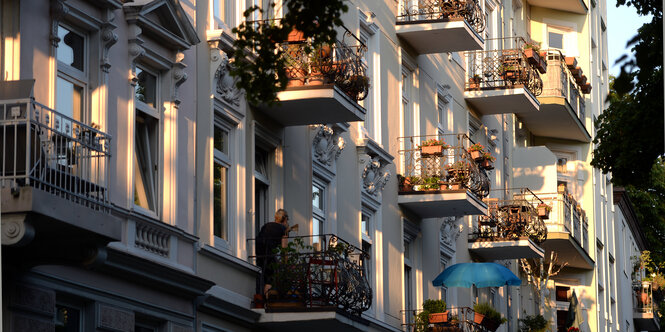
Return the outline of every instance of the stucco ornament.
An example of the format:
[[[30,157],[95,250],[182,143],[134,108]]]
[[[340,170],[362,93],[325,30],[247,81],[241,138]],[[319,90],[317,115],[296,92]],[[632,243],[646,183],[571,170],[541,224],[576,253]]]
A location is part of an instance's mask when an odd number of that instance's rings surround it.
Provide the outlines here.
[[[314,157],[320,162],[326,165],[331,166],[341,153],[341,152],[345,147],[345,143],[344,139],[336,134],[332,128],[324,125],[318,125],[315,136],[313,140]]]
[[[378,157],[374,157],[368,162],[363,171],[362,177],[363,185],[364,190],[368,193],[376,196],[380,192],[381,192],[387,183],[391,175],[390,171],[385,171],[384,168],[385,165],[382,165]]]
[[[229,71],[230,67],[230,63],[227,54],[222,52],[221,57],[221,62],[215,74],[216,84],[216,92],[221,96],[223,100],[237,106],[241,105],[240,104],[241,91],[236,86],[236,79],[230,75]]]
[[[441,243],[445,245],[454,250],[456,242],[462,232],[462,228],[461,225],[458,225],[456,217],[442,217],[443,222],[441,226]]]

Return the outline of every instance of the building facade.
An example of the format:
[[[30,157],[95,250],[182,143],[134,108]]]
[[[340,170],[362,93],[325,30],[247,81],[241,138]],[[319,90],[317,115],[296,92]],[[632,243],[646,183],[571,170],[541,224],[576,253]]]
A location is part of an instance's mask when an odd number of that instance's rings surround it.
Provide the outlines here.
[[[487,302],[509,319],[498,331],[516,331],[519,319],[540,313],[559,331],[563,331],[573,293],[579,301],[578,312],[587,331],[635,330],[637,313],[627,299],[635,297],[628,261],[645,247],[631,211],[614,192],[609,176],[590,166],[594,120],[601,113],[609,89],[605,0],[472,0],[442,1],[420,0],[349,1],[337,42],[306,57],[300,51],[308,42],[297,37],[282,45],[289,67],[288,86],[277,105],[249,105],[230,74],[234,35],[231,30],[244,20],[243,11],[253,4],[272,9],[254,20],[280,18],[283,8],[258,1],[222,0],[180,1],[1,0],[2,139],[2,233],[3,329],[9,331],[255,331],[306,330],[403,331],[413,329],[414,317],[425,299],[443,299],[462,321],[474,303]],[[288,210],[291,225],[299,226],[290,236],[304,239],[299,256],[281,273],[300,273],[298,278],[275,277],[288,282],[291,303],[263,302],[255,249],[257,234],[279,208]],[[497,261],[523,279],[522,286],[491,288],[440,288],[430,282],[444,269],[458,262]],[[534,274],[539,263],[558,272],[538,279]]]

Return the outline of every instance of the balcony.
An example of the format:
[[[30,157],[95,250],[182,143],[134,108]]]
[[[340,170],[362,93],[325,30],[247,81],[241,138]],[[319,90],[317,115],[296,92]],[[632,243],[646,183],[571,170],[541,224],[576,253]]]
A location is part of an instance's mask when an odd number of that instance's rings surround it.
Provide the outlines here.
[[[637,330],[646,331],[660,331],[659,321],[656,304],[653,299],[653,283],[650,281],[637,281],[633,283],[633,296],[634,320]]]
[[[366,73],[366,66],[363,61],[367,47],[354,35],[349,31],[345,29],[341,40],[337,40],[333,45],[325,45],[317,48],[309,53],[305,51],[312,46],[307,40],[295,40],[284,43],[280,46],[284,52],[288,84],[286,89],[277,95],[279,102],[274,105],[260,105],[259,109],[267,115],[284,126],[288,126],[363,121],[365,117],[365,109],[358,103],[367,97],[369,86],[369,78]]]
[[[590,143],[591,137],[585,126],[585,100],[579,85],[583,76],[580,69],[571,64],[571,68],[581,75],[577,79],[566,63],[566,58],[557,50],[548,50],[547,55],[547,73],[543,75],[543,92],[538,98],[540,105],[540,113],[526,113],[520,114],[520,119],[534,135],[539,136],[565,139]]]
[[[397,17],[396,30],[397,35],[408,43],[420,54],[429,54],[483,49],[484,42],[481,34],[485,28],[484,15],[476,0],[420,0],[416,1],[400,0],[400,12]]]
[[[589,255],[588,220],[585,212],[580,205],[567,190],[561,188],[555,193],[544,194],[542,193],[538,194],[541,200],[553,208],[549,218],[545,222],[547,229],[547,239],[542,246],[545,250],[557,252],[559,259],[568,262],[569,267],[584,269],[593,269],[594,262]]]
[[[261,314],[258,324],[262,330],[273,331],[293,330],[298,331],[333,331],[337,330],[366,331],[370,322],[360,317],[363,312],[369,309],[372,303],[373,291],[367,278],[363,264],[369,256],[365,252],[334,235],[323,235],[291,238],[287,248],[281,248],[279,254],[255,257],[260,266],[269,264],[273,271],[273,288],[275,292],[266,299],[264,309],[252,309]],[[265,261],[274,263],[261,263]]]
[[[486,216],[479,216],[477,222],[469,236],[468,248],[470,252],[481,257],[486,260],[495,260],[525,258],[544,258],[544,250],[539,246],[547,239],[547,228],[544,221],[549,215],[545,203],[527,188],[519,189],[501,190],[508,199],[488,198],[484,199],[489,211]]]
[[[518,115],[537,114],[540,106],[536,97],[542,93],[543,83],[535,64],[530,63],[524,48],[526,42],[521,38],[501,38],[503,39],[487,40],[499,43],[511,43],[514,47],[497,50],[465,52],[468,66],[464,96],[466,101],[478,112],[482,115],[513,113]]]
[[[51,259],[86,259],[82,248],[107,243],[112,240],[119,240],[121,233],[120,223],[113,222],[115,217],[111,216],[108,188],[109,179],[110,135],[73,119],[36,102],[30,97],[17,99],[10,96],[19,90],[30,91],[34,81],[5,81],[0,88],[0,152],[2,159],[0,166],[0,182],[2,202],[2,225],[5,230],[11,229],[15,232],[3,232],[3,245],[7,245],[10,251],[17,250],[16,254],[28,259],[34,255],[47,256]],[[53,250],[54,245],[58,245],[58,250]]]
[[[579,14],[586,14],[588,10],[588,7],[584,0],[563,0],[559,1],[545,0],[528,0],[528,3],[533,6],[551,9],[568,12]]]
[[[399,176],[400,182],[398,204],[408,210],[423,218],[487,214],[487,207],[481,199],[489,194],[490,182],[486,171],[491,168],[491,164],[483,165],[486,159],[477,159],[472,157],[469,149],[473,145],[466,134],[449,134],[445,135],[415,136],[399,138],[400,148],[399,152],[404,166],[402,172]],[[443,145],[426,146],[431,143]],[[427,151],[434,147],[435,151]]]

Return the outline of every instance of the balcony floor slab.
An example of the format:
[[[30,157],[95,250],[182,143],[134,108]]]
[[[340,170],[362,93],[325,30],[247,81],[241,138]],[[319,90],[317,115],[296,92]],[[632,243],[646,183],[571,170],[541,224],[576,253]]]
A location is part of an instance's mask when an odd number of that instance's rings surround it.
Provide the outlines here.
[[[397,22],[396,26],[396,34],[413,47],[420,54],[434,54],[439,53],[478,50],[483,48],[484,41],[481,36],[477,34],[465,20],[461,19],[455,20],[416,21]]]
[[[336,311],[310,311],[307,309],[302,309],[305,311],[295,312],[267,312],[263,309],[252,309],[256,312],[261,313],[258,323],[265,331],[308,331],[327,332],[350,331],[362,332],[369,331],[369,321],[359,317],[352,317],[347,314],[343,314]]]
[[[432,218],[448,216],[482,215],[487,214],[487,205],[480,199],[470,192],[466,190],[452,190],[440,192],[419,192],[399,193],[398,204],[406,208],[422,218]]]
[[[516,240],[488,241],[481,240],[469,241],[468,247],[469,251],[487,260],[517,259],[518,258],[544,258],[544,250],[527,237],[524,237]]]
[[[580,14],[587,14],[588,8],[584,1],[585,0],[560,0],[556,1],[548,0],[528,0],[528,3],[532,6],[547,8],[552,9]]]
[[[643,331],[660,331],[660,326],[659,322],[657,318],[653,312],[648,313],[634,311],[633,317],[635,322],[636,327]]]
[[[364,121],[365,117],[365,109],[352,99],[336,86],[332,84],[325,85],[294,87],[278,93],[277,97],[281,101],[277,104],[272,106],[264,105],[258,107],[265,114],[285,126],[337,123],[344,122]]]
[[[519,114],[520,119],[534,135],[539,136],[565,139],[588,143],[591,142],[591,137],[584,124],[573,111],[566,101],[564,97],[539,97],[540,105],[540,112],[536,113],[527,113]]]
[[[538,101],[529,90],[523,87],[504,88],[469,90],[464,91],[464,97],[467,102],[472,105],[474,109],[483,115],[502,114],[508,113],[521,114],[532,114],[537,117],[540,106]]]
[[[568,262],[567,267],[585,269],[593,269],[595,264],[595,263],[587,253],[577,242],[569,232],[555,232],[549,231],[548,234],[547,239],[541,246],[547,251],[553,251],[558,253],[558,260],[561,261]]]

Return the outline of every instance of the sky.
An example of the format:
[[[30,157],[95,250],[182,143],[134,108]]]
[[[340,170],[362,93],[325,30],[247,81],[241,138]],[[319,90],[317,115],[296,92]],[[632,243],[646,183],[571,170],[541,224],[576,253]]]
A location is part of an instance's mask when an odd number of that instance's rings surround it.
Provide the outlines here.
[[[637,33],[637,29],[647,22],[650,21],[651,17],[638,16],[634,7],[621,6],[617,8],[615,0],[607,0],[607,14],[608,52],[610,75],[618,75],[620,71],[620,66],[615,65],[615,60],[622,55],[629,52],[625,47],[627,42]]]

